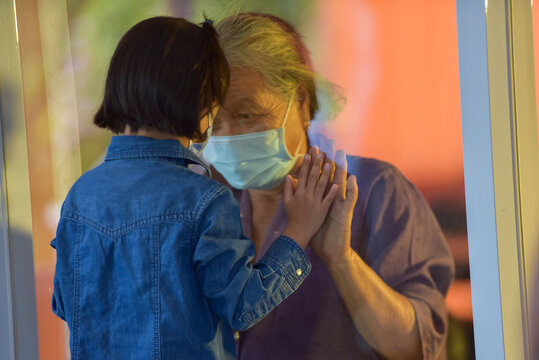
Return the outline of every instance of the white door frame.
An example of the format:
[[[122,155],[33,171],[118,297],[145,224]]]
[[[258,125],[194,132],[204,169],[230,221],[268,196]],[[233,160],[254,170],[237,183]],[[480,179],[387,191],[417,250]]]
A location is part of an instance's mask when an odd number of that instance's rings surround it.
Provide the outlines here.
[[[539,170],[539,154],[537,144],[537,120],[535,106],[535,82],[533,62],[533,39],[530,0],[457,0],[457,12],[464,165],[472,298],[476,355],[478,359],[531,359],[528,316],[531,290],[536,262],[534,257],[539,241],[537,229],[539,194],[537,186]]]

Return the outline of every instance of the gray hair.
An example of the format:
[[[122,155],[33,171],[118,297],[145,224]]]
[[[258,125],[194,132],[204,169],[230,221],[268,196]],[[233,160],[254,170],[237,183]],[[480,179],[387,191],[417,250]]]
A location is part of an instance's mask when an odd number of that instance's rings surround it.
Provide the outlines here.
[[[323,87],[322,102],[330,109],[325,109],[329,118],[339,112],[343,98],[336,90],[334,85],[314,73],[309,54],[300,35],[290,24],[275,16],[269,14],[243,12],[228,17],[219,22],[216,27],[220,37],[220,42],[230,67],[243,67],[260,73],[267,88],[285,98],[291,97],[300,86],[305,90],[310,101],[310,118],[313,119],[319,110],[319,101],[318,96],[322,94],[319,88]],[[327,101],[331,98],[335,101]]]

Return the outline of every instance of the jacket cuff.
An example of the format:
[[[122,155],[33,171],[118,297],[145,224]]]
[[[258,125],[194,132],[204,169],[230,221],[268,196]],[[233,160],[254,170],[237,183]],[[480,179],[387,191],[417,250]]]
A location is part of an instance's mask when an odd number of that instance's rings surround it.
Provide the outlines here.
[[[267,251],[261,260],[261,262],[265,262],[278,268],[283,274],[293,290],[296,290],[311,271],[311,264],[307,256],[298,244],[294,240],[287,236],[281,235],[271,246]]]

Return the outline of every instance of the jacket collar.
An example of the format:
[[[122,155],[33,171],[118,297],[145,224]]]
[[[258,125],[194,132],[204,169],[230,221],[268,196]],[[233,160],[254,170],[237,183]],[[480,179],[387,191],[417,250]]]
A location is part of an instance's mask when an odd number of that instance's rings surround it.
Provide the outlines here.
[[[158,157],[167,158],[181,162],[185,166],[189,164],[196,164],[205,168],[210,175],[210,170],[206,164],[192,152],[184,147],[178,140],[170,139],[160,140],[143,136],[119,135],[112,138],[106,154],[105,161],[125,159],[136,159]]]

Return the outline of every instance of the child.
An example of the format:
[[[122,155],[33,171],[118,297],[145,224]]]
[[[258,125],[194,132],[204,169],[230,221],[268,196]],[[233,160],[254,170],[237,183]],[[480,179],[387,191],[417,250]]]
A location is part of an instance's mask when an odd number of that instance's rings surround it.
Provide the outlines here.
[[[68,323],[72,359],[235,359],[234,329],[243,331],[259,321],[296,289],[307,275],[311,266],[303,250],[324,219],[337,191],[336,184],[323,196],[331,172],[325,167],[320,176],[321,158],[312,159],[306,154],[296,185],[289,176],[285,185],[285,206],[288,218],[288,227],[257,264],[251,264],[256,251],[253,243],[242,235],[239,208],[230,190],[209,178],[198,175],[188,169],[190,163],[205,166],[187,147],[191,139],[201,140],[228,87],[229,69],[210,21],[204,22],[201,27],[179,18],[158,17],[145,20],[131,28],[121,40],[112,58],[107,78],[103,103],[95,117],[95,123],[120,135],[112,138],[104,163],[83,175],[71,189],[63,205],[56,236],[51,245],[58,251],[52,303],[54,313]]]

